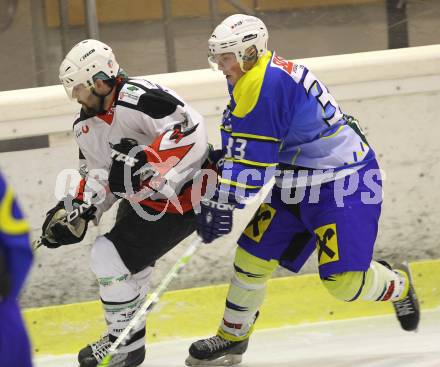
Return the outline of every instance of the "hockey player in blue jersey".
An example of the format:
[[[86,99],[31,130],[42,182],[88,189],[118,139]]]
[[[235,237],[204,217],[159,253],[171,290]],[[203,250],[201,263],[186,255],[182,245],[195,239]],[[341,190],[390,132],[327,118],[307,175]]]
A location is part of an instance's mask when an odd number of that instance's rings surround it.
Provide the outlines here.
[[[277,179],[275,185],[239,239],[234,262],[234,272],[227,297],[225,311],[217,333],[214,337],[197,341],[191,345],[186,365],[232,365],[240,362],[265,295],[266,284],[279,264],[297,273],[316,248],[321,282],[335,298],[349,302],[374,301],[392,301],[401,326],[408,331],[416,329],[419,321],[419,308],[408,268],[404,263],[392,268],[386,263],[372,260],[381,208],[382,194],[380,173],[373,149],[369,145],[355,119],[344,114],[324,84],[315,77],[306,67],[284,59],[267,48],[268,32],[263,22],[256,17],[238,14],[229,17],[216,27],[209,41],[209,63],[224,73],[228,84],[230,99],[221,124],[222,150],[215,153],[224,158],[216,193],[210,198],[203,199],[198,219],[198,234],[208,243],[231,231],[233,210],[244,206],[246,199],[256,194],[273,176]],[[292,295],[292,302],[298,302],[298,295]]]
[[[32,253],[29,238],[29,227],[20,210],[10,187],[0,173],[0,366],[32,367],[30,345],[22,319],[17,299],[32,262]]]

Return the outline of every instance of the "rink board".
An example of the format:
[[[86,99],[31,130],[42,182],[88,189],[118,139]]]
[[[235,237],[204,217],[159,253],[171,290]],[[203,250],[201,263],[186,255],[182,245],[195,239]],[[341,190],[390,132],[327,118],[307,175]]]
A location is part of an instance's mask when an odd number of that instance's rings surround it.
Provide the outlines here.
[[[277,328],[284,326],[389,314],[393,312],[392,304],[363,302],[357,303],[346,303],[335,299],[329,295],[322,285],[317,274],[313,274],[273,279],[269,281],[267,298],[262,308],[261,316],[257,324],[257,329]],[[148,342],[156,342],[215,333],[222,315],[227,288],[226,284],[206,287],[181,290],[166,293],[147,320]],[[98,338],[104,330],[104,324],[100,302],[86,302],[83,303],[32,309],[28,309],[24,313],[32,341],[34,353],[38,355],[54,355],[74,353],[85,344]],[[440,307],[440,260],[413,262],[411,267],[422,309]]]

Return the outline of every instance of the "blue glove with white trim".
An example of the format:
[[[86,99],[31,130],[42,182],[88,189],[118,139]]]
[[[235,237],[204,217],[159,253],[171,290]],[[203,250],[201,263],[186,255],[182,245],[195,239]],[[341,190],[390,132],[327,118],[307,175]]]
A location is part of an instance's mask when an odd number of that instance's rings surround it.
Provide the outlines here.
[[[203,198],[200,203],[200,212],[196,213],[197,227],[197,232],[204,243],[210,243],[216,239],[231,232],[233,223],[232,221],[233,217],[233,211],[236,204],[220,202],[219,199],[219,195],[216,193],[213,198],[209,199]]]

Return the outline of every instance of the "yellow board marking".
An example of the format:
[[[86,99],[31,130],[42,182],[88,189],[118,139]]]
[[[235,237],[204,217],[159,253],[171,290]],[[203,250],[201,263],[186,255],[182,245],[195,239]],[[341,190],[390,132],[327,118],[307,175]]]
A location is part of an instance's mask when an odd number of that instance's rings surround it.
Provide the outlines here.
[[[340,320],[354,318],[394,314],[392,305],[387,302],[343,302],[332,297],[322,285],[317,273],[273,279],[269,281],[266,299],[256,326],[257,330],[309,323]],[[194,338],[204,335],[211,335],[216,332],[223,314],[225,298],[228,290],[227,284],[167,292],[148,318],[147,327],[147,339],[149,343],[184,338]],[[45,355],[75,354],[88,343],[98,339],[105,328],[101,302],[95,301],[66,305],[29,309],[24,311],[24,317],[31,337],[33,353],[38,356]],[[418,297],[423,311],[440,307],[440,260],[418,261],[410,264]],[[299,294],[300,298],[292,301],[292,294]],[[396,329],[399,327],[396,319]]]

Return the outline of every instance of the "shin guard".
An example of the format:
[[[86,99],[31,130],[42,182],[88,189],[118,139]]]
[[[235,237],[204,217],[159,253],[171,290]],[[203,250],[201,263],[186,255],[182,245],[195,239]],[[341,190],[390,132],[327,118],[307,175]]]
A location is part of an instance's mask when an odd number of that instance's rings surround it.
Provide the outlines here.
[[[256,315],[264,300],[266,289],[266,284],[273,272],[278,267],[278,262],[274,260],[268,261],[255,257],[238,246],[234,263],[234,273],[227,296],[224,316],[219,329],[218,334],[225,339],[233,341],[239,341],[248,338],[252,331]]]

